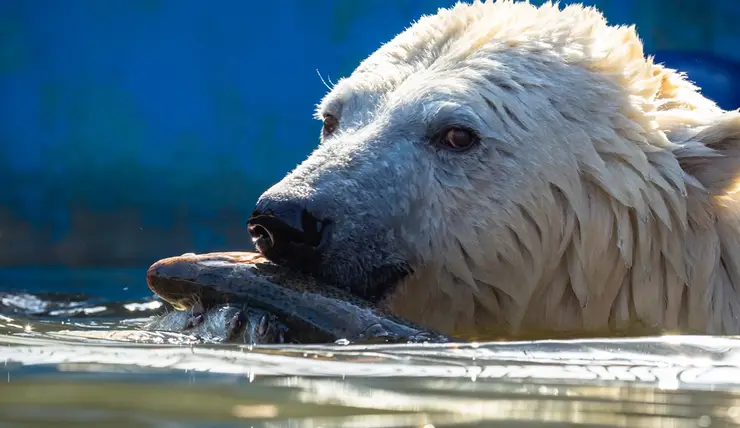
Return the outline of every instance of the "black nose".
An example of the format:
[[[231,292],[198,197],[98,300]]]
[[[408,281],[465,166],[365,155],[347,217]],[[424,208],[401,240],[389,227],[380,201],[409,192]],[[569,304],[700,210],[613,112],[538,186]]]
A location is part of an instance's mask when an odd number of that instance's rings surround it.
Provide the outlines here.
[[[309,211],[303,203],[287,200],[279,200],[261,199],[247,223],[247,228],[258,251],[274,262],[309,271],[316,267],[320,261],[321,251],[328,238],[329,222],[317,217]]]

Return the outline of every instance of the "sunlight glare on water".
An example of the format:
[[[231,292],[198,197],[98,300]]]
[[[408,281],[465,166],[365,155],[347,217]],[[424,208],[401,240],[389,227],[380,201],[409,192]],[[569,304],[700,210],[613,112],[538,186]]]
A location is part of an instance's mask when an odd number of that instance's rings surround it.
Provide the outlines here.
[[[530,342],[403,345],[244,346],[196,343],[195,338],[181,334],[142,331],[138,329],[151,315],[162,311],[161,303],[153,299],[134,302],[55,301],[22,294],[0,297],[4,314],[0,320],[0,347],[5,381],[0,389],[0,426],[170,427],[174,426],[333,427],[437,427],[460,426],[532,426],[719,427],[740,423],[740,340],[720,337],[674,336],[624,340],[582,340]],[[103,308],[93,312],[83,310],[92,307]]]

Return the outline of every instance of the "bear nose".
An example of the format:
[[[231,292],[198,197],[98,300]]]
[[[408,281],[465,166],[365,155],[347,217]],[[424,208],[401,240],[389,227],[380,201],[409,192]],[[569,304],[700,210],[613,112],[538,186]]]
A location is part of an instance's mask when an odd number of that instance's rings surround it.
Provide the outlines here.
[[[258,251],[271,261],[306,270],[316,267],[320,260],[321,250],[328,237],[329,222],[319,218],[307,209],[304,203],[288,200],[261,199],[258,203],[247,223],[247,228]]]

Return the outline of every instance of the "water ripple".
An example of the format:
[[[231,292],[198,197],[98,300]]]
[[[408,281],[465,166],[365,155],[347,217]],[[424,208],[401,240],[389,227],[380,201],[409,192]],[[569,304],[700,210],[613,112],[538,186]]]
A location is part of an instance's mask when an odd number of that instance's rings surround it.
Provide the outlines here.
[[[54,421],[79,426],[83,414],[98,426],[114,426],[113,421],[126,419],[124,426],[199,426],[193,420],[219,422],[219,426],[314,427],[488,426],[501,421],[529,422],[534,426],[558,423],[639,427],[668,426],[727,426],[740,422],[740,339],[731,337],[669,336],[633,339],[585,340],[557,340],[528,342],[440,344],[261,346],[204,344],[185,334],[143,331],[138,328],[164,307],[160,301],[110,302],[80,298],[47,299],[27,295],[4,295],[0,300],[0,354],[8,382],[0,391],[0,420],[27,421],[54,415]],[[199,383],[182,383],[183,376]],[[93,407],[103,413],[86,413]]]

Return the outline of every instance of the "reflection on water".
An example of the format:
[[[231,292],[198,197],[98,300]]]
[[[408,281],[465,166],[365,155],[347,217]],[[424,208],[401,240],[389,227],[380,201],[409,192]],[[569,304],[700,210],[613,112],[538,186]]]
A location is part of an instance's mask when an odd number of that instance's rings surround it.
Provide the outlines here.
[[[109,427],[205,427],[365,427],[530,426],[719,427],[740,424],[740,339],[688,336],[625,340],[554,341],[449,345],[295,346],[244,346],[195,343],[194,338],[181,334],[144,332],[137,329],[150,316],[164,309],[157,300],[105,301],[82,295],[0,294],[0,349],[4,382],[0,388],[0,426]]]

